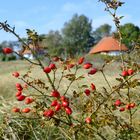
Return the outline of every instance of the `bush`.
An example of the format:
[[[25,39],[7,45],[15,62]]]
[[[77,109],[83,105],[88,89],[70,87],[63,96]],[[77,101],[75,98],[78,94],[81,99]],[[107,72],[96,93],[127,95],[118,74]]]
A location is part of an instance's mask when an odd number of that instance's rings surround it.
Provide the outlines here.
[[[105,69],[111,64],[112,60],[103,61],[103,65],[97,68],[93,66],[94,60],[92,63],[88,61],[83,57],[78,58],[78,60],[72,59],[65,59],[58,57],[52,57],[47,55],[49,60],[47,64],[40,60],[35,52],[31,50],[35,59],[34,61],[25,58],[19,54],[23,58],[30,62],[31,66],[27,72],[23,74],[14,71],[13,76],[21,81],[21,83],[16,83],[16,102],[2,104],[3,119],[1,133],[2,139],[44,139],[70,139],[83,140],[87,139],[118,140],[126,140],[139,139],[139,134],[140,130],[139,123],[139,110],[140,104],[139,100],[140,96],[139,91],[140,81],[139,77],[140,65],[130,56],[125,58],[121,55],[121,60],[120,71],[115,79],[115,85],[109,81],[105,73]],[[98,89],[98,85],[92,81],[92,77],[96,74],[100,74],[104,79],[107,85],[102,85],[102,89]],[[107,11],[116,9],[123,4],[121,2],[109,1],[103,1],[107,6]],[[28,35],[29,40],[36,41],[37,33],[30,31]],[[112,13],[118,30],[119,32],[119,22],[117,16]],[[2,23],[1,28],[3,24],[7,31],[11,31],[11,27],[9,25]],[[36,75],[33,75],[34,67],[41,68],[36,72],[35,70]],[[13,29],[12,33],[18,36]],[[28,47],[28,44],[24,43],[24,46]],[[40,73],[38,78],[36,73]],[[10,111],[12,105],[12,112]],[[40,77],[44,74],[43,78]]]

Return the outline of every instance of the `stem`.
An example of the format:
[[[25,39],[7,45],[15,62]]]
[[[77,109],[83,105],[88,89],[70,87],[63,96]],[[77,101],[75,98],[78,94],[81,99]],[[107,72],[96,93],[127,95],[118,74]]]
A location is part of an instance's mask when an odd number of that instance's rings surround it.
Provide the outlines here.
[[[18,53],[14,51],[15,55],[16,54],[30,63],[35,65],[39,65],[39,64],[34,62],[29,59],[28,59],[22,55],[21,55]]]
[[[112,91],[112,90],[111,86],[106,77],[106,75],[105,75],[103,70],[101,70],[101,72],[105,80],[111,91]]]
[[[65,95],[66,95],[70,87],[75,80],[75,78],[72,80],[71,81],[68,86],[64,94]],[[75,76],[78,70],[78,67],[76,65],[76,69],[74,74]]]
[[[58,83],[57,89],[58,91],[61,81],[62,81],[65,69],[63,69],[61,77]]]

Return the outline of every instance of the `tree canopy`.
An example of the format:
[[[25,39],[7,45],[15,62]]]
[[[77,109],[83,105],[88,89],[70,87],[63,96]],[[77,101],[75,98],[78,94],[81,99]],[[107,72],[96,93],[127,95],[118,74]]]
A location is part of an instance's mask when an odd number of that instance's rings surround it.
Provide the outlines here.
[[[75,14],[70,21],[65,23],[63,30],[62,28],[63,38],[63,43],[65,44],[63,44],[66,50],[66,52],[72,56],[76,54],[77,52],[77,54],[85,52],[87,52],[92,45],[93,45],[94,41],[93,37],[91,36],[92,30],[92,21],[88,19],[85,15],[79,15]]]
[[[104,37],[107,36],[111,35],[111,26],[108,24],[104,24],[100,26],[93,32],[93,36],[95,39],[95,43],[96,43]]]
[[[120,27],[120,30],[122,34],[122,41],[127,47],[131,49],[133,47],[133,43],[138,41],[140,37],[140,29],[137,25],[136,27],[133,23],[126,23],[128,24],[124,24],[124,25]]]

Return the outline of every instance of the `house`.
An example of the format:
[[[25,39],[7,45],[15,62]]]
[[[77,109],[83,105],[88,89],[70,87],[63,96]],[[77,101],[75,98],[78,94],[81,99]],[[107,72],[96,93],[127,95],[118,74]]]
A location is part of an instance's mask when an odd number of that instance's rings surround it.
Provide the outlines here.
[[[40,56],[43,55],[45,53],[42,47],[40,47],[40,45],[37,45],[36,46],[32,44],[29,44],[29,48],[27,48],[22,52],[22,54],[25,57],[29,59],[34,59],[34,56],[33,56],[32,51],[34,51],[37,55],[40,55]],[[29,49],[30,48],[30,49]]]
[[[123,43],[120,47],[119,43],[120,42],[116,39],[112,37],[105,37],[102,39],[91,49],[89,53],[92,54],[97,54],[97,53],[110,55],[111,56],[116,56],[121,54],[127,51],[128,49]]]

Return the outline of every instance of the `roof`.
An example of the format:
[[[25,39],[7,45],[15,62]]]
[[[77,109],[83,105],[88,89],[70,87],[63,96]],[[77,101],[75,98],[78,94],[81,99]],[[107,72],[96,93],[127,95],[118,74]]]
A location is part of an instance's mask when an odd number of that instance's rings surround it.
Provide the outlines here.
[[[119,51],[127,51],[128,49],[123,43],[120,48],[119,43],[120,42],[116,39],[112,37],[105,37],[98,42],[100,43],[97,43],[97,45],[91,49],[89,53],[92,54],[102,52]]]
[[[44,50],[39,46],[34,46],[31,44],[29,44],[29,47],[30,49],[35,50],[39,52],[42,52]],[[30,51],[27,47],[27,50],[26,48],[22,54],[32,54],[31,50]]]

